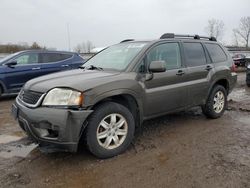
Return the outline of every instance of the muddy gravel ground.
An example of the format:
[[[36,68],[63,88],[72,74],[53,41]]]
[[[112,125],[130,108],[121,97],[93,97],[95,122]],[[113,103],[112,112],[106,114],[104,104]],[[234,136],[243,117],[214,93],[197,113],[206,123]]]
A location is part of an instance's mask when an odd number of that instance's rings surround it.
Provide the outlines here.
[[[17,125],[10,115],[10,109],[11,105],[14,100],[14,96],[10,96],[0,99],[0,187],[119,187],[186,187],[184,188],[195,187],[199,188],[204,187],[222,187],[250,187],[250,89],[245,86],[245,73],[239,73],[238,84],[229,97],[229,106],[223,117],[215,120],[206,119],[202,114],[199,108],[194,108],[188,111],[169,115],[145,122],[140,132],[138,132],[134,141],[130,148],[123,154],[113,158],[105,160],[96,159],[83,148],[77,154],[63,153],[42,153],[26,136]]]

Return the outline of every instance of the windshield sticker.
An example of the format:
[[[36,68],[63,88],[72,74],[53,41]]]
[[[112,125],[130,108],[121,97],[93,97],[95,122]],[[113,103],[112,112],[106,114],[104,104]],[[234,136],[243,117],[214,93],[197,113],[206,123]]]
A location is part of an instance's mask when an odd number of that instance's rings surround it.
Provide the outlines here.
[[[131,44],[126,47],[128,48],[141,48],[146,45],[144,44],[146,43],[141,43],[143,44]]]

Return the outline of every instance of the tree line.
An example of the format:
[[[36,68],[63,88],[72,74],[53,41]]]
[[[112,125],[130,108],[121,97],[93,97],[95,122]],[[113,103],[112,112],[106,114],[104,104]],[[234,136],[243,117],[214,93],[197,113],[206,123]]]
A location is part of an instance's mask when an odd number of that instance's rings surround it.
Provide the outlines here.
[[[238,47],[243,46],[247,48],[249,48],[250,29],[250,18],[249,16],[247,17],[243,17],[240,19],[238,27],[233,29],[232,32],[233,46]],[[205,30],[210,37],[212,36],[218,38],[216,39],[221,40],[224,34],[225,29],[224,27],[225,25],[223,21],[222,20],[214,19],[215,18],[208,20],[207,27],[206,25]]]
[[[0,44],[0,53],[14,53],[20,51],[26,50],[37,49],[46,49],[46,47],[44,47],[40,46],[37,42],[34,42],[33,44],[29,46],[28,44]]]

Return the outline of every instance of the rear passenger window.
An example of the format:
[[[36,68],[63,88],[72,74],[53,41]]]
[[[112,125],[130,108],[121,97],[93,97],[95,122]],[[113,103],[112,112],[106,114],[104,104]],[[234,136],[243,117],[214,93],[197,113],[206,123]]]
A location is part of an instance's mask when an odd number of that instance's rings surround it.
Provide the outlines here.
[[[147,54],[148,63],[150,63],[153,61],[165,61],[166,63],[166,68],[167,70],[174,69],[181,67],[181,60],[180,55],[179,44],[177,43],[164,43],[166,44],[162,44],[155,47]]]
[[[196,66],[205,65],[206,63],[206,58],[204,50],[201,44],[202,43],[183,43],[183,45],[185,53],[186,60],[187,66],[191,67]]]
[[[42,63],[45,63],[56,62],[68,59],[72,57],[72,55],[70,54],[54,53],[43,53],[42,56]]]
[[[205,43],[205,45],[208,51],[213,62],[222,62],[227,60],[227,56],[226,55],[222,49],[218,44]]]
[[[71,58],[73,56],[70,54],[60,54],[60,60],[63,60]]]

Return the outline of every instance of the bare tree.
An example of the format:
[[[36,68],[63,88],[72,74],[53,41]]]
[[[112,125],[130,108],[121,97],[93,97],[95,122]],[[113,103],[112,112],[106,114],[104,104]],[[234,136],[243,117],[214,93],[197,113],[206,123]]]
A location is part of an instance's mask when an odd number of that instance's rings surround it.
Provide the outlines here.
[[[208,20],[208,24],[205,28],[205,30],[211,38],[212,36],[215,37],[221,39],[223,35],[224,29],[224,22],[222,20],[218,20],[213,18],[213,19]]]
[[[91,41],[87,41],[86,46],[87,53],[90,53],[91,51],[94,47]]]
[[[37,42],[33,42],[33,43],[30,48],[31,49],[40,49],[43,48],[39,46]]]
[[[249,47],[249,43],[250,31],[250,17],[243,17],[240,19],[240,23],[238,29],[234,29],[235,34],[239,36],[242,40],[243,38],[244,43],[247,48]]]
[[[239,39],[239,38],[235,29],[233,29],[233,45],[237,47],[239,47],[240,42]]]
[[[79,53],[90,53],[91,51],[94,47],[93,43],[90,41],[86,41],[88,42],[82,42],[82,43],[77,45],[74,49],[74,51],[78,52]]]
[[[74,52],[75,51],[79,53],[85,53],[86,51],[86,46],[85,42],[81,42],[83,43],[77,44],[78,45],[74,48]]]
[[[74,49],[75,52],[80,53],[82,52],[82,48],[81,44],[77,44],[77,45]]]

